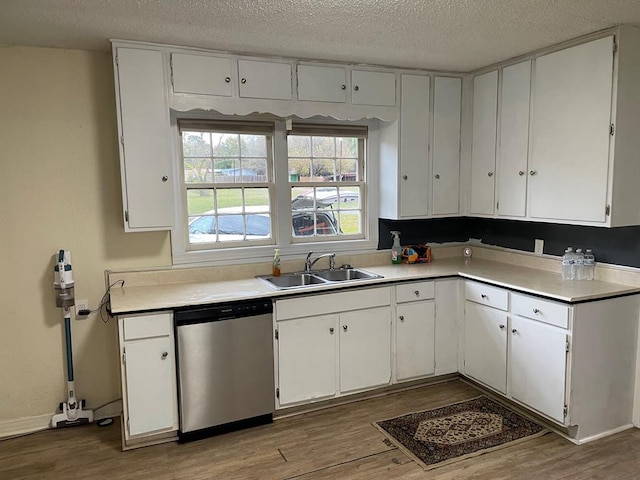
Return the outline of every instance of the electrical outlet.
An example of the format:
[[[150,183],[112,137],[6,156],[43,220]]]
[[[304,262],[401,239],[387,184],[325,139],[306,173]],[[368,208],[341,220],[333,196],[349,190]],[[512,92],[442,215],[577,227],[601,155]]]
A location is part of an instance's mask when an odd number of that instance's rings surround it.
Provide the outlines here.
[[[81,315],[78,313],[82,310],[89,310],[89,307],[88,300],[84,299],[79,299],[81,300],[76,300],[75,304],[76,318],[77,319],[84,319],[88,317],[88,315]]]
[[[540,239],[535,239],[535,245],[534,250],[535,254],[541,255],[543,254],[544,244],[544,240]]]

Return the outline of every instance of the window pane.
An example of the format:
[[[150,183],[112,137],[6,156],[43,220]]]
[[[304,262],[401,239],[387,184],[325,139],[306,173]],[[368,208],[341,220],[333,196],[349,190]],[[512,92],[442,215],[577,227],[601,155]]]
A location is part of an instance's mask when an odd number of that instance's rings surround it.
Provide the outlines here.
[[[187,212],[189,216],[201,214],[207,212],[211,213],[215,207],[214,204],[214,197],[212,189],[189,189],[187,192]]]
[[[337,177],[335,181],[358,181],[358,164],[357,160],[345,159],[340,159],[336,161],[337,165]]]
[[[296,158],[294,159],[289,159],[288,166],[289,164],[289,182],[306,182],[310,181],[311,163],[311,159],[307,158]]]
[[[241,149],[241,155],[244,157],[266,157],[267,153],[266,137],[262,135],[240,135]]]
[[[213,180],[213,175],[212,162],[210,158],[184,158],[184,173],[185,183],[211,183]]]
[[[335,161],[332,159],[313,159],[313,176],[315,181],[320,181],[324,180],[331,181],[335,178]]]
[[[267,158],[257,158],[243,159],[241,160],[241,181],[245,183],[258,182],[264,183],[268,180],[267,175]]]
[[[212,141],[213,157],[240,157],[239,144],[239,134],[234,134],[218,133],[212,132]]]
[[[189,217],[189,243],[199,243],[216,242],[216,229],[217,221],[216,217],[209,215],[203,216]]]
[[[335,137],[312,137],[312,147],[313,157],[335,157]]]
[[[212,153],[211,144],[211,136],[209,132],[182,132],[183,152],[183,157],[198,157],[202,156],[206,157],[210,157]]]
[[[362,233],[361,228],[361,215],[360,211],[340,211],[338,214],[339,224],[342,234],[347,235],[358,235]]]
[[[354,137],[348,138],[339,137],[335,139],[336,143],[336,157],[349,158],[358,158],[358,139]]]
[[[361,198],[360,191],[360,187],[339,187],[339,198],[337,202],[333,207],[341,210],[350,209],[360,209],[361,205],[360,198]]]
[[[214,178],[216,183],[236,183],[241,181],[241,174],[240,159],[226,158],[224,159],[216,159],[214,162]]]
[[[245,212],[255,212],[266,213],[270,212],[269,193],[269,188],[248,188],[244,190],[245,200]]]
[[[217,207],[218,213],[242,213],[243,209],[243,194],[242,189],[225,189],[216,189]]]
[[[288,145],[288,153],[289,157],[311,157],[311,137],[307,136],[301,136],[293,135],[288,137],[287,141]]]

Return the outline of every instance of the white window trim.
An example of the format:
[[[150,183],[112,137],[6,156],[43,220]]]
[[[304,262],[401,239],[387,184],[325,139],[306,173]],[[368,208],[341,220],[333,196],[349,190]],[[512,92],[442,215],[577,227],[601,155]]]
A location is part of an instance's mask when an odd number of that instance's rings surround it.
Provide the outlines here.
[[[259,263],[271,261],[275,247],[279,248],[283,258],[302,258],[310,251],[320,254],[331,252],[339,254],[372,253],[377,251],[378,241],[378,215],[379,155],[378,120],[372,119],[354,123],[368,125],[367,154],[365,169],[366,214],[363,219],[363,230],[367,238],[363,239],[290,243],[291,227],[287,222],[279,222],[278,218],[290,215],[290,189],[288,183],[285,188],[277,184],[278,178],[288,178],[288,156],[286,140],[286,123],[284,119],[269,119],[275,123],[274,138],[274,173],[276,181],[275,194],[276,207],[272,213],[275,217],[276,228],[273,245],[224,248],[205,250],[188,250],[187,237],[182,229],[186,222],[185,215],[186,209],[185,200],[180,187],[180,182],[174,182],[175,226],[171,231],[172,263],[176,265],[222,265],[246,263]],[[213,119],[225,118],[210,112],[172,112],[171,119],[171,142],[173,163],[175,178],[180,178],[183,173],[179,160],[180,136],[177,120],[184,118]],[[340,123],[330,119],[314,119],[304,120],[319,123]]]

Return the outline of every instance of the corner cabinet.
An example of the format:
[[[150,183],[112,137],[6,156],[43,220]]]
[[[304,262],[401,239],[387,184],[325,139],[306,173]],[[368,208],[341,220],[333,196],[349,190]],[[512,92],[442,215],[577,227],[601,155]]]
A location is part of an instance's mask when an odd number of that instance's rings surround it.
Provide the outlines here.
[[[171,230],[174,220],[173,187],[173,172],[169,139],[169,120],[168,93],[166,83],[164,51],[159,49],[114,45],[113,49],[120,159],[122,184],[125,231]]]
[[[119,348],[121,364],[121,374],[123,403],[122,428],[124,449],[171,441],[177,438],[178,423],[177,388],[173,326],[173,317],[171,312],[118,317]]]

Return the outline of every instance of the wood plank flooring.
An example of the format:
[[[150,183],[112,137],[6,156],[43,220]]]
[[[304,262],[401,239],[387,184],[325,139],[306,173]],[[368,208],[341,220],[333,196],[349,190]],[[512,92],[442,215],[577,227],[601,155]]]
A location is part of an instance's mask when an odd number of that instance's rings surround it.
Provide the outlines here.
[[[426,472],[386,440],[370,423],[410,412],[437,407],[477,396],[479,392],[471,386],[456,380],[277,420],[272,424],[183,444],[171,443],[124,452],[120,450],[120,422],[102,428],[92,425],[43,432],[0,442],[0,479],[125,479],[129,480],[146,479],[160,480],[175,479],[281,479],[416,479],[455,480],[547,479],[580,480],[587,479],[640,480],[640,430],[634,429],[579,447],[553,433],[519,444]]]

